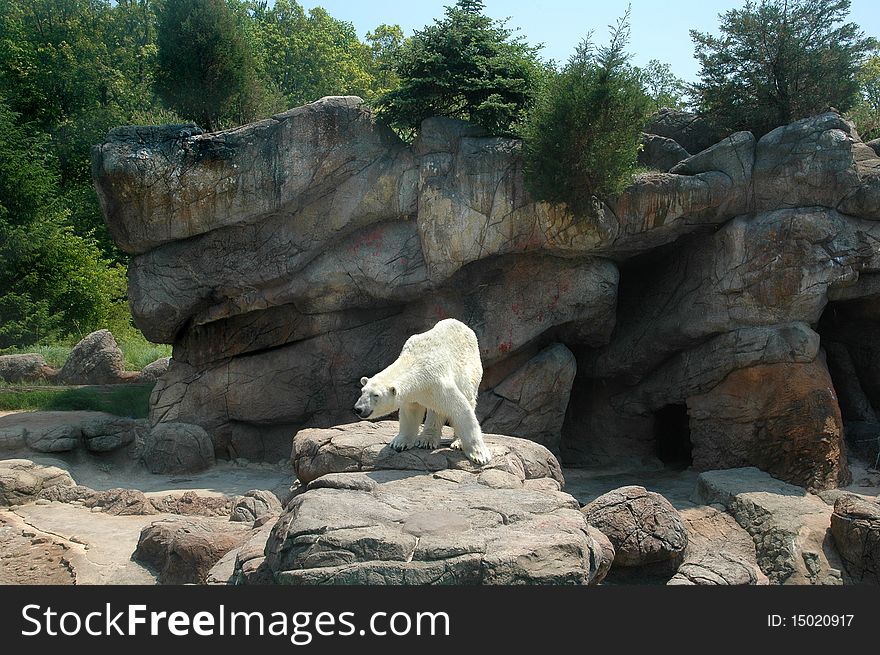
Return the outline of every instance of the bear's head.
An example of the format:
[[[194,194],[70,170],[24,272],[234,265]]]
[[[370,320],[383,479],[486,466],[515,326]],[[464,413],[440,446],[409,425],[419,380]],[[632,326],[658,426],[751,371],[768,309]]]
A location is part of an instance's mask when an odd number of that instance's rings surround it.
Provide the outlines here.
[[[364,377],[361,378],[362,392],[354,407],[355,412],[361,419],[377,418],[388,415],[400,408],[397,402],[397,390],[393,386]]]

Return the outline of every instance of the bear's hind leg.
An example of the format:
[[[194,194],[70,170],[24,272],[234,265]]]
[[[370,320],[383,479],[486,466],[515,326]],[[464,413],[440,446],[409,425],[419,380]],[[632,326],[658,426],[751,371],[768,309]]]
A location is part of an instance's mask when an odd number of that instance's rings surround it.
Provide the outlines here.
[[[449,415],[450,422],[455,432],[455,436],[463,453],[473,462],[480,465],[486,464],[491,458],[491,453],[484,443],[481,430],[470,399],[465,396],[461,391],[455,388],[447,395],[451,405]]]
[[[407,449],[415,447],[415,442],[418,435],[419,428],[425,415],[425,408],[417,403],[408,403],[400,407],[399,414],[399,433],[392,441],[390,445],[394,450],[400,452]]]
[[[414,447],[420,447],[435,450],[439,445],[441,439],[443,422],[445,422],[444,418],[432,410],[427,410],[425,421],[421,431],[414,444]]]

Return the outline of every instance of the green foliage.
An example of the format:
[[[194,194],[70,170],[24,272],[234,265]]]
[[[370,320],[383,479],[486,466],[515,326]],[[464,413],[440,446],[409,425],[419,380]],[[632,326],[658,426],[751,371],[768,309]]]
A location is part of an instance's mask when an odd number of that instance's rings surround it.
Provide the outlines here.
[[[99,411],[121,416],[136,418],[147,418],[149,411],[149,399],[154,385],[131,384],[108,387],[59,388],[46,387],[40,388],[29,387],[0,386],[0,411],[28,410],[51,411]]]
[[[501,135],[517,133],[527,110],[532,104],[546,68],[538,59],[538,49],[527,45],[523,40],[514,38],[511,31],[482,13],[483,3],[475,0],[459,0],[455,6],[447,7],[445,18],[423,28],[396,50],[395,72],[400,80],[400,87],[382,96],[375,104],[381,118],[406,135],[414,133],[424,119],[433,116],[448,116],[467,120],[483,127],[493,134]]]
[[[683,80],[674,75],[669,65],[653,58],[645,68],[636,68],[639,74],[646,93],[650,99],[652,113],[664,108],[685,109],[687,105],[686,97],[688,92],[687,87]]]
[[[563,70],[554,77],[530,114],[525,131],[525,179],[530,190],[537,199],[555,203],[565,203],[576,213],[588,211],[594,202],[593,197],[607,198],[618,193],[629,183],[636,168],[636,161],[641,141],[641,129],[653,105],[643,89],[641,72],[629,65],[626,50],[629,34],[628,11],[612,31],[609,45],[596,49],[587,36]]]
[[[381,78],[381,72],[374,58],[386,55],[393,46],[396,33],[402,40],[402,32],[399,27],[380,26],[377,30],[375,48],[362,42],[358,37],[353,24],[335,19],[319,6],[306,12],[295,0],[278,0],[270,7],[266,1],[254,3],[251,9],[264,54],[267,79],[282,95],[287,106],[298,106],[328,95],[357,95],[367,99],[374,98],[388,80]]]
[[[850,7],[850,0],[761,0],[747,2],[742,9],[728,11],[720,16],[720,37],[691,30],[696,56],[701,65],[700,81],[695,88],[695,97],[698,107],[726,131],[749,130],[760,136],[776,127],[824,111],[832,105],[845,112],[859,101],[858,71],[865,57],[875,46],[873,39],[866,38],[855,23],[845,23]]]
[[[160,13],[157,34],[158,51],[155,78],[156,90],[166,103],[179,113],[212,131],[219,129],[225,121],[240,124],[253,120],[257,115],[260,100],[260,88],[256,73],[257,67],[253,52],[249,47],[242,23],[226,0],[166,0]]]
[[[860,135],[864,141],[880,138],[880,56],[871,56],[862,66],[857,76],[860,87],[860,100],[848,113],[848,118],[854,122]]]
[[[47,149],[47,139],[32,128],[19,127],[20,117],[0,102],[0,348],[48,341],[66,334],[83,335],[106,321],[113,307],[125,294],[125,271],[105,260],[93,239],[75,234],[67,222],[68,214],[64,200],[59,194],[55,161]]]

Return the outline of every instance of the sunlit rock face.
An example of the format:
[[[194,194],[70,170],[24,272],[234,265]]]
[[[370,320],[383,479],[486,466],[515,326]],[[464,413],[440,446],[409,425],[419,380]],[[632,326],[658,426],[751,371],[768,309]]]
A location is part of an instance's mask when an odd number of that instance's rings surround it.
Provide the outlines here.
[[[542,442],[569,464],[633,460],[665,461],[697,468],[756,465],[802,487],[828,488],[848,477],[842,443],[848,430],[847,406],[880,401],[880,384],[858,360],[857,341],[828,328],[828,311],[859,307],[863,334],[875,321],[868,309],[880,293],[870,281],[880,267],[880,161],[847,121],[832,112],[779,128],[758,140],[743,131],[698,151],[692,128],[674,149],[675,133],[663,125],[665,171],[638,175],[623,193],[576,216],[564,206],[533,201],[523,180],[521,143],[452,119],[428,119],[415,143],[406,144],[373,117],[357,97],[331,97],[234,130],[205,135],[194,125],[115,129],[93,153],[93,175],[111,233],[131,258],[128,295],[137,324],[151,340],[174,344],[173,363],[154,388],[151,421],[200,424],[211,437],[218,455],[274,459],[288,455],[295,430],[351,422],[360,379],[393,362],[407,337],[448,316],[463,320],[478,334],[485,371],[478,414],[493,429]],[[833,379],[837,369],[859,376],[855,385]],[[843,388],[859,388],[864,398],[837,398]],[[834,360],[847,357],[855,363],[835,368]]]

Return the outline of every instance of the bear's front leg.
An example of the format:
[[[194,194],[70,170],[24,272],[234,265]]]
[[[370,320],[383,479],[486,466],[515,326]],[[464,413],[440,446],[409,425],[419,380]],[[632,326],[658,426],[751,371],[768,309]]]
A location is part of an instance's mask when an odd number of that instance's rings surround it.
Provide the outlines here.
[[[459,442],[458,445],[467,458],[478,465],[487,464],[491,458],[491,453],[483,441],[482,433],[471,402],[457,389],[453,389],[449,395],[453,410],[449,416],[456,438],[453,444],[455,448],[455,441]]]
[[[424,425],[415,442],[414,447],[426,448],[432,450],[438,448],[442,435],[442,427],[446,419],[432,410],[428,410],[425,419]]]
[[[391,448],[398,452],[415,447],[415,443],[418,435],[419,428],[425,415],[425,408],[417,403],[408,403],[400,407],[399,414],[399,433],[390,444]]]

